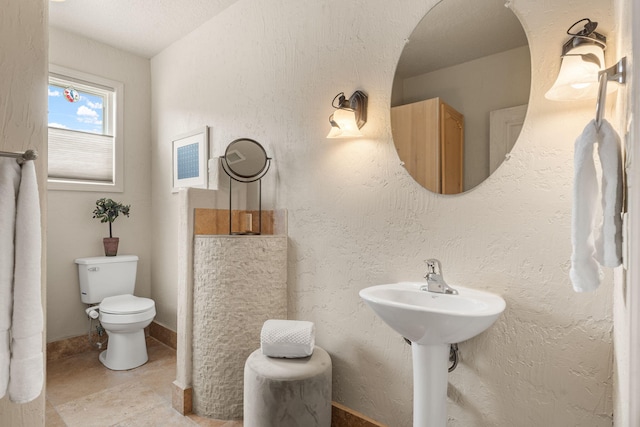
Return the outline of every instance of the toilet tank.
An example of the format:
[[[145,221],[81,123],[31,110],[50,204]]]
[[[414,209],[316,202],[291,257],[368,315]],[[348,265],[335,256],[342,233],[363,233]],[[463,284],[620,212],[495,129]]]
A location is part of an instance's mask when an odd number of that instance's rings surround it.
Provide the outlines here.
[[[74,261],[78,266],[81,299],[83,303],[92,304],[100,303],[105,297],[127,294],[133,294],[135,285],[138,257],[134,255],[123,255],[119,256],[78,258]]]

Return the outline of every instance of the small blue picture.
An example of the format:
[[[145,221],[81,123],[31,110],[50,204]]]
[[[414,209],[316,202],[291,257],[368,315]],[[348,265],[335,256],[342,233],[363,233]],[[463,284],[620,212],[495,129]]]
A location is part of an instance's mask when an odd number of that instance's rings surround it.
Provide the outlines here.
[[[178,192],[180,188],[207,188],[208,181],[207,159],[208,161],[208,127],[204,127],[176,137],[172,139],[173,153],[173,178],[172,193]]]
[[[199,147],[198,143],[194,143],[177,148],[177,171],[178,179],[184,179],[199,177]]]

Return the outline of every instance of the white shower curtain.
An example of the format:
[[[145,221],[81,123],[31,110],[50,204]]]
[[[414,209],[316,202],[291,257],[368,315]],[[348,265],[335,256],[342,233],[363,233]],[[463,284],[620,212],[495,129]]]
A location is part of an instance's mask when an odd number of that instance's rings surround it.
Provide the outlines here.
[[[44,362],[42,345],[43,315],[41,296],[41,231],[39,199],[34,161],[26,161],[21,168],[13,158],[0,158],[0,399],[8,393],[10,400],[16,403],[25,403],[33,400],[40,395],[43,385]]]

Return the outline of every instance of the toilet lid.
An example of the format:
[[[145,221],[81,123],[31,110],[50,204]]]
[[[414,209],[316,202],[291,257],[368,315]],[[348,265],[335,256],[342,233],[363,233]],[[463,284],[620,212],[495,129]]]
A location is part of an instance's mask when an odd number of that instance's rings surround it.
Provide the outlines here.
[[[134,295],[124,294],[126,295],[121,295],[104,298],[100,304],[99,308],[102,313],[117,314],[132,314],[145,312],[153,308],[155,304],[152,299],[133,296]]]

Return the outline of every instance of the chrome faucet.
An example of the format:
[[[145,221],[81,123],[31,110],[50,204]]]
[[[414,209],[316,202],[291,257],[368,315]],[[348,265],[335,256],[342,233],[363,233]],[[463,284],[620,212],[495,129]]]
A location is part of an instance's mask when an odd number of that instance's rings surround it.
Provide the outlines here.
[[[427,284],[420,287],[420,290],[438,293],[458,295],[458,291],[448,286],[443,277],[441,265],[440,261],[436,259],[429,259],[425,261],[428,269],[427,274],[423,277],[427,280]]]

